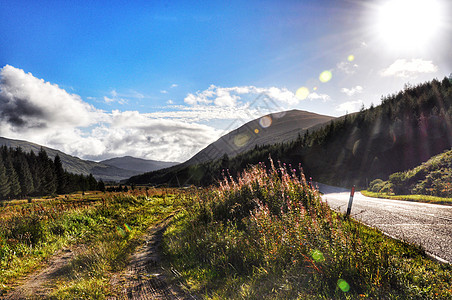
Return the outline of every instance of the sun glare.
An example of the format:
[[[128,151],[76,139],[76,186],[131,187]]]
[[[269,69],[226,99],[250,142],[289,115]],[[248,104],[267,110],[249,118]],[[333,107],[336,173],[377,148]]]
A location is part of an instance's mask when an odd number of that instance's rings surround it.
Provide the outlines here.
[[[412,49],[412,50],[424,48],[438,32],[440,28],[443,11],[440,4],[437,0],[391,0],[384,3],[378,8],[377,23],[377,33],[386,46],[392,49],[399,50]]]

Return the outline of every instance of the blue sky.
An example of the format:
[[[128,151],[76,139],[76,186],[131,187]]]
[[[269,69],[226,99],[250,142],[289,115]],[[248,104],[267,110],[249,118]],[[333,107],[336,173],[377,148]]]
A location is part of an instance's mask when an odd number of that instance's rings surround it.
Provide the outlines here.
[[[400,0],[334,1],[53,1],[0,1],[0,64],[2,81],[0,87],[0,135],[11,138],[22,138],[53,147],[81,157],[98,160],[115,156],[130,155],[152,159],[184,161],[228,130],[269,112],[296,108],[336,116],[358,110],[362,105],[379,104],[381,96],[398,91],[407,83],[414,84],[435,78],[442,78],[452,72],[450,4],[445,0]],[[318,78],[326,70],[332,79],[322,81]],[[267,95],[269,100],[259,100],[259,95]]]

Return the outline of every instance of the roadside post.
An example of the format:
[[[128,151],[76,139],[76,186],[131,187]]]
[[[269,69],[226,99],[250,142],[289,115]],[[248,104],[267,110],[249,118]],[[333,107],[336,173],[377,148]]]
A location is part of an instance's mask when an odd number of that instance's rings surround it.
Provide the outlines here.
[[[346,214],[346,218],[348,218],[350,216],[353,200],[355,190],[355,186],[353,186],[351,190],[348,206]]]

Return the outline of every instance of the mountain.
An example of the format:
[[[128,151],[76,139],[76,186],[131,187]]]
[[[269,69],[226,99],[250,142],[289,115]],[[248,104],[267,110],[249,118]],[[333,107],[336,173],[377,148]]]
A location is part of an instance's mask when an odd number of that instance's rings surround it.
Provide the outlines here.
[[[21,140],[14,140],[0,137],[0,145],[5,145],[13,148],[20,147],[23,151],[28,152],[33,151],[36,155],[42,147],[50,158],[54,159],[57,154],[60,156],[64,169],[71,173],[87,175],[92,174],[97,180],[101,179],[105,181],[120,181],[130,177],[147,171],[154,170],[157,168],[166,166],[169,163],[163,162],[150,161],[135,159],[130,157],[125,160],[121,158],[108,160],[107,163],[97,162],[87,160],[83,160],[77,157],[72,156],[51,148],[42,146],[37,144]],[[149,167],[149,169],[144,168],[145,171],[138,169],[137,165],[138,161],[143,164],[143,167]],[[129,168],[126,162],[131,162],[131,167]],[[108,161],[114,162],[109,165]],[[116,166],[115,164],[122,166],[123,167]]]
[[[158,184],[181,185],[194,183],[199,184],[199,178],[203,176],[206,177],[209,172],[204,169],[196,169],[196,166],[210,163],[216,160],[233,158],[247,152],[253,151],[257,148],[278,143],[283,143],[292,141],[304,135],[309,131],[314,131],[335,118],[330,116],[322,115],[300,110],[290,110],[266,115],[251,121],[232,131],[221,137],[215,142],[209,145],[187,161],[181,164],[168,168],[135,176],[129,179],[129,183],[147,183]],[[193,168],[197,170],[194,175]],[[221,171],[216,172],[220,175]]]
[[[334,119],[334,117],[298,110],[292,110],[266,115],[251,121],[232,131],[221,137],[215,142],[209,145],[183,164],[188,165],[205,162],[221,158],[226,154],[231,158],[241,153],[251,150],[257,146],[287,142],[296,139],[299,135],[303,135],[307,129]]]
[[[114,158],[99,162],[106,165],[128,170],[137,171],[135,172],[142,173],[149,172],[165,168],[171,167],[180,163],[176,162],[169,162],[150,160],[136,158],[129,156]]]
[[[326,123],[316,125],[303,135],[290,142],[260,146],[232,157],[223,157],[214,161],[207,161],[202,163],[175,167],[144,174],[130,178],[128,182],[155,184],[184,185],[188,184],[205,185],[215,183],[222,175],[222,170],[226,170],[234,177],[248,165],[263,162],[268,163],[268,156],[272,157],[275,163],[279,160],[293,166],[301,165],[306,176],[320,182],[341,186],[355,185],[364,187],[375,178],[385,179],[391,174],[413,168],[435,155],[452,148],[452,78],[445,77],[442,81],[435,80],[414,86],[407,86],[403,91],[383,98],[381,105],[338,118]]]

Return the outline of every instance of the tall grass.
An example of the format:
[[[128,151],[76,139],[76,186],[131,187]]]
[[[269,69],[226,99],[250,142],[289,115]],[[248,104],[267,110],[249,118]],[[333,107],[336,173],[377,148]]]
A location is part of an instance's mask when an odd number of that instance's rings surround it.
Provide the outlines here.
[[[425,258],[421,249],[385,237],[379,232],[351,220],[344,221],[343,216],[332,211],[302,174],[297,177],[297,171],[282,164],[276,168],[271,160],[269,170],[262,164],[249,168],[235,181],[230,177],[225,177],[218,188],[202,191],[193,196],[191,205],[178,215],[175,223],[166,233],[165,250],[169,260],[185,277],[192,290],[209,298],[302,298],[318,298],[333,299],[364,298],[419,299],[432,298],[445,299],[452,296],[451,266],[439,265]]]

